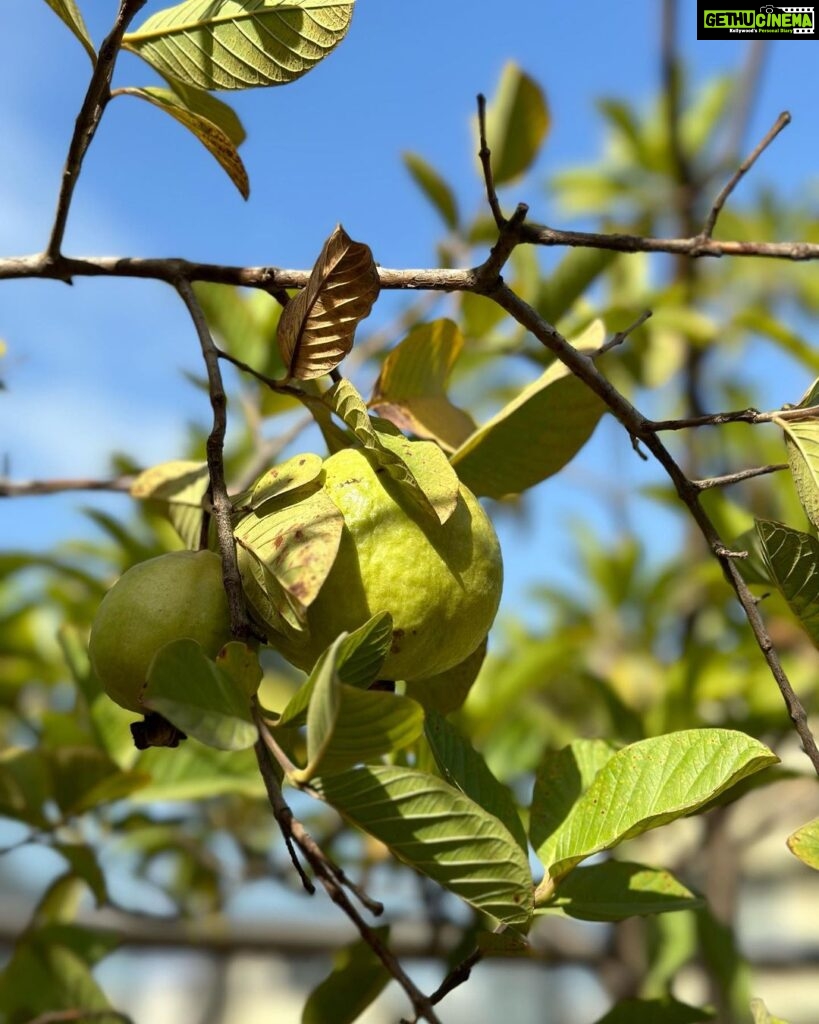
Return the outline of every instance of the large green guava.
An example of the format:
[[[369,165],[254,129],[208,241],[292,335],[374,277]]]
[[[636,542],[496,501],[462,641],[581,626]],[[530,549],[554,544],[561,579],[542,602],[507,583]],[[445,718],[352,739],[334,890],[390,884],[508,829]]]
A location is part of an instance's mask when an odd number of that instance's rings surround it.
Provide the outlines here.
[[[159,649],[168,643],[183,638],[194,639],[211,658],[231,639],[228,605],[223,586],[220,557],[212,551],[177,551],[146,560],[126,571],[103,598],[92,625],[89,644],[89,656],[95,672],[109,696],[124,708],[141,713],[146,711],[140,699],[152,660]]]
[[[270,642],[294,665],[309,671],[317,659],[342,631],[354,631],[375,614],[388,611],[393,617],[393,642],[380,674],[386,679],[417,679],[436,675],[464,661],[486,637],[497,612],[502,587],[502,565],[499,545],[492,524],[473,494],[461,484],[456,508],[443,526],[428,516],[390,475],[375,470],[361,449],[345,449],[324,460],[321,486],[343,515],[344,525],[336,559],[318,594],[307,609],[305,631],[284,636],[272,632]]]

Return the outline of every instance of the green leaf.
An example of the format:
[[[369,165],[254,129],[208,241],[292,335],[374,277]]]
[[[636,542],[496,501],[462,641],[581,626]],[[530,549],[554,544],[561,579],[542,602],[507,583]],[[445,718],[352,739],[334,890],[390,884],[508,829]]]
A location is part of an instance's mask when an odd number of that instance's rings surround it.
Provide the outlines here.
[[[336,671],[341,682],[357,688],[365,688],[375,681],[391,645],[392,635],[392,616],[386,611],[370,618],[365,624],[343,638],[338,646]],[[294,727],[304,724],[316,680],[317,668],[293,696],[282,713],[278,723],[279,726]]]
[[[344,523],[342,513],[323,490],[318,490],[290,505],[275,508],[269,513],[263,506],[244,517],[235,528],[234,534],[238,544],[252,554],[277,581],[297,618],[301,620],[329,574],[337,554]],[[269,598],[283,615],[286,611],[281,607],[280,592],[272,592],[265,586]]]
[[[771,578],[806,631],[814,645],[819,647],[819,541],[811,535],[798,531],[778,522],[760,519],[756,521],[756,527],[762,546],[763,557]]]
[[[562,258],[552,272],[540,278],[535,307],[542,317],[552,324],[556,324],[587,291],[593,282],[612,265],[619,256],[617,252],[597,249],[573,248]]]
[[[0,816],[24,822],[38,828],[48,828],[49,820],[45,810],[46,801],[52,796],[49,766],[43,754],[39,750],[11,748],[0,752]]]
[[[161,714],[181,731],[216,749],[234,751],[252,747],[258,737],[250,712],[249,695],[234,677],[210,659],[195,640],[184,638],[162,646],[152,661],[142,699],[145,705]],[[241,643],[229,647],[245,647]]]
[[[148,776],[137,770],[124,772],[103,752],[95,748],[63,746],[49,753],[53,775],[54,797],[64,817],[74,816],[101,805],[117,801],[133,794],[148,783]]]
[[[203,4],[200,0],[187,0],[175,6],[156,12],[137,29],[124,35],[123,48],[139,55],[164,76],[174,78],[202,90],[237,89],[286,84],[308,72],[338,44],[347,32],[352,16],[354,0],[342,4],[334,0],[217,0]]]
[[[552,900],[537,909],[544,913],[556,908],[577,919],[595,921],[616,921],[631,917],[694,909],[703,905],[704,901],[695,895],[669,872],[630,862],[610,860],[604,863],[578,867],[561,881]]]
[[[17,945],[10,960],[0,975],[0,1014],[6,1021],[32,1021],[45,1014],[51,1019],[60,1011],[87,1011],[96,1024],[122,1024],[123,1016],[112,1011],[110,1016],[100,1012],[110,1008],[110,1004],[93,977],[88,965],[71,949],[61,944],[49,942],[36,931],[28,932]]]
[[[203,503],[209,487],[209,476],[207,463],[187,460],[173,460],[153,467],[140,474],[133,482],[130,489],[131,496],[136,499],[156,502],[173,526],[182,541],[189,550],[199,550],[204,512]]]
[[[177,79],[171,78],[167,80],[169,86],[189,110],[203,117],[217,126],[228,138],[237,149],[246,139],[246,132],[240,119],[231,106],[207,92],[185,84]]]
[[[440,215],[448,228],[453,231],[457,229],[459,221],[459,215],[456,197],[451,187],[433,166],[417,154],[407,152],[403,154],[403,161],[413,179]]]
[[[119,90],[119,94],[129,95],[146,101],[169,115],[189,130],[205,147],[217,161],[246,200],[249,196],[250,189],[247,171],[232,139],[220,125],[201,112],[204,104],[199,103],[199,109],[192,109],[180,92],[156,87],[126,87]],[[219,102],[212,97],[208,97],[214,104]],[[196,90],[190,90],[189,94],[197,95]]]
[[[292,458],[270,469],[254,483],[250,501],[251,508],[256,509],[265,502],[300,489],[316,482],[322,471],[323,461],[319,455],[307,453]]]
[[[434,711],[427,711],[424,732],[441,775],[445,780],[503,823],[525,853],[529,849],[526,833],[509,790],[495,778],[483,758],[457,729],[442,716]]]
[[[462,481],[477,495],[499,498],[512,494],[517,494],[555,474],[573,458],[591,436],[605,409],[605,404],[561,363],[555,363],[488,422],[478,429],[453,455],[451,461]],[[584,333],[580,347],[587,347],[592,338],[603,341],[603,323],[597,320],[590,330]]]
[[[550,117],[545,98],[538,84],[514,63],[510,61],[504,68],[496,94],[487,109],[486,121],[487,139],[492,156],[492,166],[495,183],[499,185],[510,182],[525,173],[533,163],[550,126]]]
[[[380,840],[398,858],[461,897],[477,909],[509,924],[526,926],[531,918],[533,902],[532,885],[527,859],[516,840],[498,820],[438,777],[407,768],[388,766],[368,766],[312,781],[312,788],[350,822]]]
[[[459,710],[466,700],[486,657],[487,643],[485,639],[473,653],[463,661],[452,668],[435,676],[406,682],[406,694],[423,705],[424,709],[435,710],[444,716]]]
[[[437,441],[445,450],[454,451],[476,428],[471,416],[451,403],[446,392],[449,377],[464,345],[464,338],[456,324],[447,318],[417,325],[386,357],[375,385],[370,405],[374,412],[407,433]]]
[[[552,886],[583,859],[673,820],[694,813],[715,797],[743,779],[779,760],[767,747],[745,734],[725,729],[693,729],[640,741],[624,748],[611,756],[557,828],[537,849],[538,856],[546,867]],[[550,883],[547,879],[542,892],[548,899]]]
[[[669,997],[648,1000],[628,999],[619,1002],[603,1017],[594,1024],[704,1024],[715,1019],[715,1015],[711,1010],[692,1007]]]
[[[801,504],[810,522],[815,526],[819,526],[819,419],[813,418],[802,421],[780,419],[776,421],[783,429],[790,468]]]
[[[91,38],[80,11],[75,0],[46,0],[46,2],[67,26],[81,43],[91,59],[92,64],[96,64],[97,56]]]
[[[362,939],[345,947],[334,954],[332,971],[310,994],[302,1010],[301,1024],[352,1024],[380,994],[392,978],[390,973],[368,943]],[[382,944],[387,944],[389,937],[389,925],[373,930]]]
[[[804,863],[815,870],[819,870],[819,818],[815,818],[798,829],[788,837],[787,844],[792,853]]]
[[[85,882],[95,898],[97,907],[101,907],[108,902],[108,895],[105,877],[97,859],[97,855],[93,848],[85,844],[73,843],[55,843],[53,847],[67,862],[72,869],[72,873]]]
[[[340,683],[337,668],[339,650],[346,636],[342,635],[325,653],[311,676],[313,686],[307,716],[307,767],[292,774],[297,783],[306,783],[320,772],[335,773],[407,746],[419,736],[423,729],[423,709],[409,698],[378,691],[366,691]]]
[[[153,748],[141,753],[134,767],[152,780],[130,798],[132,802],[150,804],[162,801],[184,801],[209,799],[226,794],[234,794],[257,798],[264,797],[264,787],[253,750],[224,752],[201,744],[190,738],[177,749]]]
[[[614,754],[616,749],[603,740],[577,739],[559,751],[547,751],[543,756],[537,770],[530,813],[529,835],[534,849],[539,850],[569,816],[580,797],[588,790],[598,773]]]
[[[271,377],[282,377],[284,370],[275,340],[282,307],[270,294],[256,289],[247,295],[235,287],[196,281],[194,288],[197,299],[202,307],[212,331],[230,354]],[[275,394],[261,383],[259,394],[263,395],[265,413],[269,411],[272,403],[276,411],[292,408],[295,400],[280,394]]]
[[[307,284],[287,305],[281,315],[277,335],[278,346],[288,377],[303,380],[315,379],[333,371],[352,349],[356,327],[369,315],[381,289],[378,270],[369,247],[363,243],[353,241],[339,224],[326,241],[314,266]]]
[[[324,394],[324,400],[332,410],[352,431],[367,453],[414,499],[421,509],[442,524],[446,522],[457,505],[459,483],[441,449],[432,442],[411,442],[386,421],[378,420],[378,431],[369,415],[365,403],[350,381],[343,378]]]

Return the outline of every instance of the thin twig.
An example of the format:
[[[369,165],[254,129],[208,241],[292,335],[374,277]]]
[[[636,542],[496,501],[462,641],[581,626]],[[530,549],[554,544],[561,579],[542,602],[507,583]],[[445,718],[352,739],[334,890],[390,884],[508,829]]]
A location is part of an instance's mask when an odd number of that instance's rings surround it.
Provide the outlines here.
[[[15,481],[0,479],[0,498],[49,495],[77,491],[88,491],[129,492],[134,479],[132,476],[123,476],[118,478],[106,479],[85,478],[75,479],[58,479],[23,481]]]
[[[486,97],[482,94],[477,95],[480,146],[478,155],[481,163],[487,194],[487,200],[493,215],[497,228],[502,232],[506,224],[499,202],[496,191],[491,161],[491,151],[488,145],[486,125]]]
[[[782,463],[752,468],[725,475],[691,481],[692,485],[700,491],[707,490],[716,487],[729,486],[753,478],[785,470],[789,468],[787,463]]]
[[[819,749],[808,724],[807,715],[782,666],[777,652],[761,618],[756,602],[729,551],[699,501],[699,490],[686,476],[657,436],[652,424],[599,372],[592,359],[577,350],[553,327],[503,283],[498,283],[487,295],[554,353],[571,371],[602,399],[632,437],[644,445],[668,474],[680,498],[687,507],[714,555],[720,560],[725,576],[739,599],[758,645],[779,688],[792,722],[815,771],[819,775]],[[793,410],[803,414],[808,410]]]
[[[257,724],[260,728],[260,737],[255,746],[256,756],[274,815],[284,836],[297,846],[332,901],[339,906],[394,979],[401,985],[407,995],[418,1018],[427,1020],[431,1024],[440,1024],[431,1002],[417,987],[405,972],[392,952],[381,940],[378,934],[363,918],[344,890],[349,883],[343,872],[329,860],[299,821],[293,815],[282,794],[277,775],[261,731],[263,724],[258,706],[255,710]],[[371,905],[381,906],[369,900]]]
[[[646,421],[646,427],[655,432],[671,431],[708,426],[715,426],[731,423],[740,423],[757,424],[775,422],[797,422],[819,418],[819,405],[808,407],[799,407],[762,412],[752,408],[685,418],[656,421]]]
[[[110,86],[116,61],[124,34],[133,18],[144,5],[145,0],[121,0],[114,26],[102,44],[83,103],[76,121],[63,172],[52,231],[46,250],[47,257],[53,260],[58,259],[64,237],[71,201],[81,170],[83,161],[110,98]]]
[[[218,351],[212,338],[203,312],[189,281],[181,277],[176,283],[177,290],[188,310],[195,326],[207,370],[210,400],[213,413],[213,426],[206,443],[207,461],[210,480],[209,496],[216,525],[222,564],[223,579],[229,607],[232,635],[240,640],[248,639],[252,632],[247,614],[233,535],[232,507],[226,486],[223,453],[227,421],[226,413],[227,403],[219,363]]]
[[[646,310],[630,325],[623,330],[618,332],[608,341],[601,346],[594,354],[595,357],[599,357],[614,348],[624,343],[631,334],[648,320],[652,315],[652,310]]]
[[[742,162],[717,196],[707,217],[701,233],[702,239],[711,239],[718,218],[727,200],[746,173],[751,169],[757,160],[786,126],[791,123],[791,114],[787,111],[783,111],[778,117],[775,123],[756,147]]]

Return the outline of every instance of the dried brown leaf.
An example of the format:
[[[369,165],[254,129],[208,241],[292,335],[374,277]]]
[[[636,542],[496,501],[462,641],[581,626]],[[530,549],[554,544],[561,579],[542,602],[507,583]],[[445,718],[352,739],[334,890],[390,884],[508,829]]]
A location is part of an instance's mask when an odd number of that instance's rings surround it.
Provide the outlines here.
[[[278,344],[289,377],[302,380],[319,377],[336,368],[352,348],[355,330],[359,322],[368,316],[380,290],[378,272],[370,249],[366,244],[352,241],[339,224],[325,243],[306,286],[287,306],[282,314],[278,330]]]

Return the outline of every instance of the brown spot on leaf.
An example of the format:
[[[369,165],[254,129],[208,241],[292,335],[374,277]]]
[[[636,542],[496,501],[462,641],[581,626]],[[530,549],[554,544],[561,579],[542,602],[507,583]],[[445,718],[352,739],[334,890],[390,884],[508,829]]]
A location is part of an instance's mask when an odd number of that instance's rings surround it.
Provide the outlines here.
[[[403,629],[397,629],[392,632],[391,652],[395,654],[401,651],[401,645],[405,632]]]

